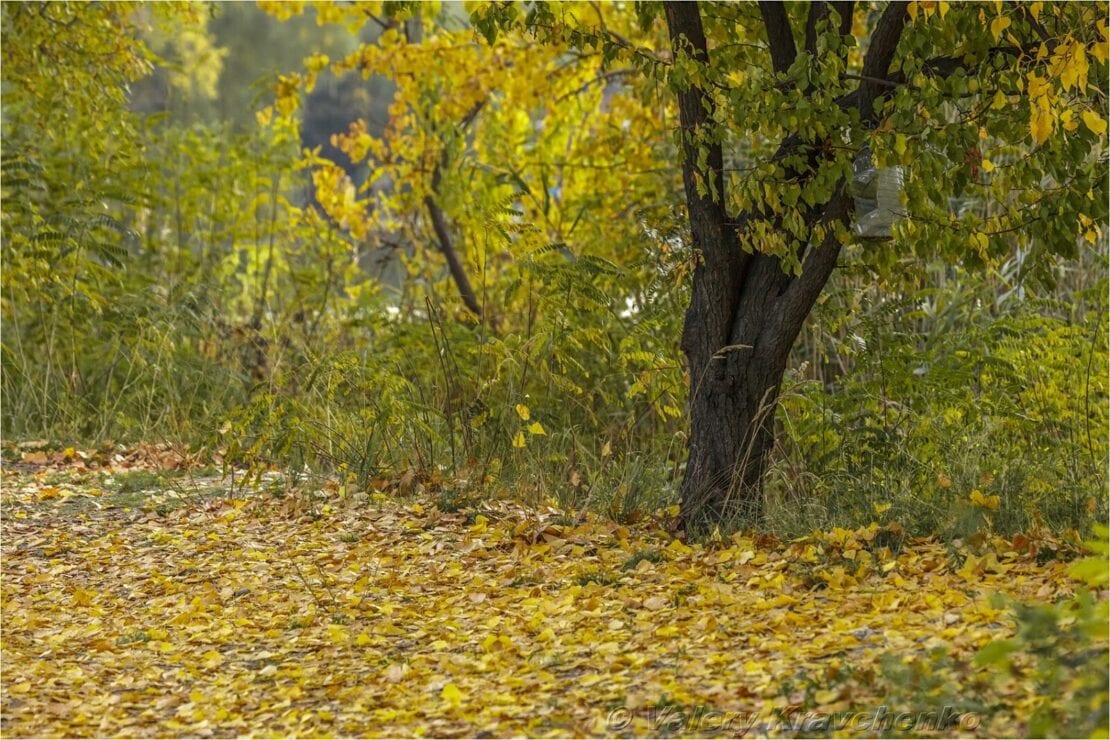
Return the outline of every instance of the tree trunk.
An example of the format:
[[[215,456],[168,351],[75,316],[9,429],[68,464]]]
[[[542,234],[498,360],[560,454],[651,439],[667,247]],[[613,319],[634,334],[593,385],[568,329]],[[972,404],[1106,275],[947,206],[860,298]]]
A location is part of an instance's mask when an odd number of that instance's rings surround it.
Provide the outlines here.
[[[835,266],[842,245],[834,227],[848,225],[852,205],[843,181],[826,203],[814,205],[802,214],[816,236],[798,247],[803,272],[797,277],[785,272],[778,257],[742,248],[747,224],[758,219],[779,227],[773,219],[754,212],[729,218],[725,209],[727,184],[723,176],[723,148],[713,98],[695,84],[677,90],[683,148],[683,181],[695,258],[691,304],[686,314],[682,342],[689,369],[691,427],[687,465],[681,491],[680,518],[686,531],[703,531],[717,523],[757,524],[763,513],[763,482],[772,446],[775,409],[790,349]],[[855,93],[838,102],[859,109],[862,118],[872,120],[880,82],[888,70],[904,25],[905,5],[892,1],[876,25],[863,66],[864,81]],[[697,2],[664,2],[674,59],[684,56],[710,69],[709,52]],[[784,74],[798,54],[783,4],[760,2],[773,69]],[[780,146],[780,154],[820,151],[821,147],[789,137]],[[850,27],[851,3],[837,3],[845,34]],[[821,162],[817,159],[792,174],[801,180],[812,175]],[[827,9],[817,2],[810,10],[813,28]]]
[[[688,462],[682,486],[682,518],[688,530],[702,530],[718,522],[755,523],[762,517],[763,479],[774,438],[773,426],[778,394],[785,368],[784,362],[739,349],[709,361],[710,365],[702,383],[694,385],[690,402],[691,424]],[[722,366],[719,370],[711,365],[715,363]]]

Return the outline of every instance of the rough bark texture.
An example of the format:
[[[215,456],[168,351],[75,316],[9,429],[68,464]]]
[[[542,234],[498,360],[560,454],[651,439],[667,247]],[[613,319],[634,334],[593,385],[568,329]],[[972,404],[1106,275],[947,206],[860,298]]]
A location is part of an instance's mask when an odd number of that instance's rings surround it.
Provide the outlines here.
[[[682,487],[681,520],[688,531],[726,520],[758,521],[762,514],[764,474],[773,442],[774,413],[790,349],[836,264],[841,245],[834,235],[802,249],[803,274],[795,278],[784,272],[777,257],[742,250],[744,225],[761,214],[741,214],[730,218],[726,211],[722,148],[712,130],[717,124],[712,99],[695,85],[677,92],[683,138],[683,178],[693,245],[698,257],[682,341],[690,375],[690,431],[688,461]],[[668,2],[664,4],[675,59],[685,55],[708,66],[710,55],[697,2]],[[904,24],[905,4],[891,3],[882,15],[873,34],[862,72],[864,77],[885,78]],[[786,72],[798,52],[785,7],[778,2],[760,2],[774,71]],[[848,222],[851,202],[842,183],[831,199],[806,213],[807,222],[813,226]],[[871,118],[881,85],[864,81],[857,92],[840,102],[845,106],[857,106],[865,118]],[[822,2],[811,9],[806,28],[806,47],[815,50],[817,21],[828,12]],[[836,3],[844,32],[850,27],[852,3]],[[804,143],[790,136],[779,149],[785,155]]]

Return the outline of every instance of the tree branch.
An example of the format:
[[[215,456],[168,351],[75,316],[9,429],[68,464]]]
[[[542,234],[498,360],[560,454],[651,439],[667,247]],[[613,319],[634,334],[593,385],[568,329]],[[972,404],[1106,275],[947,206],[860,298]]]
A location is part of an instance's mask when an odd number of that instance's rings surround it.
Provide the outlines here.
[[[453,242],[446,216],[433,195],[429,193],[424,200],[430,216],[440,249],[444,256],[462,299],[467,308],[481,319],[482,311]],[[433,191],[438,187],[440,171],[438,164],[433,174],[432,183]]]
[[[767,35],[774,73],[785,73],[795,61],[797,54],[796,47],[785,4],[778,0],[760,0],[759,6]]]
[[[884,10],[871,36],[870,46],[863,62],[861,77],[868,78],[887,79],[888,73],[900,40],[907,16],[907,4],[896,0],[892,0]],[[863,118],[870,117],[873,113],[873,104],[883,86],[865,78],[860,84],[856,104]]]
[[[430,191],[424,199],[440,249],[446,260],[453,279],[464,303],[470,311],[481,319],[483,313],[453,240],[446,215],[436,200],[441,179],[441,170],[448,165],[446,146],[439,160],[433,170]],[[484,105],[484,101],[480,101],[461,120],[460,128],[464,128],[470,124]]]
[[[806,22],[805,35],[805,50],[811,55],[816,56],[817,32],[817,27],[821,21],[828,16],[828,4],[822,0],[814,0],[810,4]]]
[[[693,279],[693,292],[682,341],[683,348],[693,368],[705,361],[727,342],[739,295],[743,271],[751,256],[739,248],[735,231],[727,222],[725,207],[726,199],[722,144],[713,136],[705,136],[715,124],[715,108],[713,98],[697,85],[693,84],[677,91],[682,147],[682,176],[693,245],[697,258]],[[664,1],[664,7],[675,63],[683,56],[708,67],[710,59],[698,2]],[[699,321],[690,322],[689,316],[698,316]]]
[[[848,225],[853,210],[846,183],[842,181],[837,191],[821,213],[816,222],[825,226],[828,230],[822,242],[810,247],[803,261],[802,274],[792,282],[783,297],[784,302],[783,321],[797,322],[797,331],[835,267],[841,246],[835,227],[837,223]],[[884,81],[894,58],[904,28],[907,15],[906,4],[892,0],[884,10],[872,35],[870,47],[864,59],[860,84],[855,101],[862,118],[872,117],[874,102],[885,88]]]
[[[714,123],[715,106],[712,98],[700,86],[692,85],[678,93],[680,121],[684,151],[683,167],[684,183],[688,204],[704,206],[707,210],[720,210],[720,222],[724,221],[724,213],[722,205],[725,201],[723,170],[723,152],[721,144],[715,141],[697,141]],[[665,7],[675,58],[684,53],[700,64],[709,67],[709,54],[697,2],[665,2]],[[699,148],[707,148],[706,171],[698,173]],[[703,181],[704,196],[698,189],[699,174]]]

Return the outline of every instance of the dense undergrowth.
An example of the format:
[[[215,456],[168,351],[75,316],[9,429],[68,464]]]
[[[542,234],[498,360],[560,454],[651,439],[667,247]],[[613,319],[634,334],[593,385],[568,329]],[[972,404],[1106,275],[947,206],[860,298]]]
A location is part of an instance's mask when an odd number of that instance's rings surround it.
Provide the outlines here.
[[[525,219],[522,184],[473,166],[467,212],[482,320],[462,308],[420,213],[396,221],[374,250],[311,201],[294,129],[274,124],[245,132],[133,114],[124,94],[94,95],[142,75],[150,63],[140,49],[73,81],[87,92],[64,123],[48,113],[59,101],[40,81],[56,63],[85,71],[80,35],[117,16],[103,8],[67,29],[79,43],[47,34],[28,9],[11,5],[3,13],[24,36],[5,45],[5,67],[10,69],[4,126],[3,431],[6,438],[101,441],[167,440],[220,453],[228,464],[337,476],[359,488],[428,489],[450,500],[504,493],[632,521],[673,501],[684,458],[686,381],[679,347],[688,254],[674,190],[591,226],[587,247],[572,252],[547,225]],[[1054,282],[1026,280],[1019,252],[990,270],[966,270],[938,261],[879,280],[869,274],[863,246],[850,252],[796,348],[782,402],[764,528],[789,534],[879,521],[951,537],[1042,529],[1086,531],[1106,514],[1107,392],[1106,242],[1103,237],[1054,270]],[[34,57],[35,44],[57,44],[57,58]]]

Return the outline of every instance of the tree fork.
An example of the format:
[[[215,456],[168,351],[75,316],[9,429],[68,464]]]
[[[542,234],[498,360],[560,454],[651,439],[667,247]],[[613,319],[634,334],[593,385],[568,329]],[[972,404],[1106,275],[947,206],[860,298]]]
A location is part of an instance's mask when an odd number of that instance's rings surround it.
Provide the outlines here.
[[[820,242],[799,248],[804,271],[796,279],[784,271],[779,257],[743,251],[737,229],[760,215],[748,214],[728,219],[723,157],[712,98],[696,84],[677,91],[683,147],[683,182],[696,261],[690,305],[686,313],[682,344],[690,375],[690,431],[688,461],[681,489],[680,519],[687,532],[723,521],[757,523],[763,514],[763,480],[774,439],[774,415],[790,349],[831,274],[841,247],[835,226],[849,224],[852,204],[842,181],[828,202],[811,208],[805,221],[825,230]],[[864,117],[871,117],[903,29],[906,10],[902,3],[891,3],[879,18],[863,67],[863,80],[851,101]],[[684,56],[708,68],[710,56],[697,2],[664,2],[675,63]],[[760,2],[774,71],[786,72],[798,53],[784,5],[771,2]],[[828,9],[821,3],[807,18],[806,46],[814,45],[817,21]],[[850,27],[851,3],[836,3],[843,32]],[[790,150],[803,144],[796,137],[787,137],[780,150]]]

